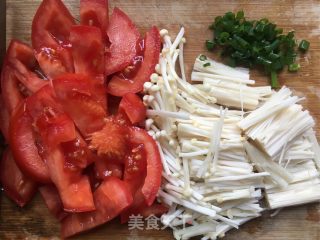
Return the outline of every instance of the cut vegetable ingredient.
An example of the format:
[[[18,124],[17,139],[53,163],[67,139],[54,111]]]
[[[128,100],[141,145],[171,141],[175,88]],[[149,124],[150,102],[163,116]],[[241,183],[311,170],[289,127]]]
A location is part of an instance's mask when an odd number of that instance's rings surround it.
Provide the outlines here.
[[[72,46],[72,56],[73,56],[75,72],[85,74],[94,77],[98,76],[103,77],[105,64],[104,59],[104,45],[101,31],[99,28],[90,26],[72,26],[69,39]]]
[[[158,143],[163,169],[162,175],[164,180],[158,195],[158,199],[169,206],[169,212],[161,217],[163,225],[174,227],[173,236],[177,239],[187,239],[199,235],[206,239],[215,239],[223,236],[229,230],[259,216],[263,210],[259,202],[263,197],[261,189],[265,189],[267,202],[270,209],[295,205],[319,200],[319,195],[314,189],[318,186],[319,170],[315,167],[319,162],[319,147],[312,129],[314,122],[310,115],[297,103],[303,99],[291,95],[291,91],[284,87],[278,92],[272,91],[270,87],[253,87],[255,81],[250,79],[248,70],[240,68],[232,68],[212,60],[204,55],[199,55],[195,62],[191,78],[196,84],[191,85],[176,73],[176,59],[182,55],[181,48],[185,41],[183,37],[184,30],[182,27],[173,44],[167,30],[161,30],[163,49],[156,69],[157,73],[150,77],[151,83],[145,83],[143,101],[149,107],[145,124],[147,131]],[[178,40],[179,50],[173,47]],[[179,66],[183,70],[183,63]]]
[[[108,16],[108,0],[81,0],[80,3],[80,21],[81,25],[95,26],[96,27],[100,29],[102,34],[103,39],[106,40],[105,37],[106,37],[108,22],[109,21]]]
[[[64,238],[72,236],[81,232],[86,231],[102,224],[111,220],[121,213],[125,209],[132,203],[132,196],[129,190],[124,182],[115,177],[110,177],[105,180],[101,184],[94,193],[94,198],[96,210],[91,212],[83,213],[72,214],[66,217],[62,222],[61,236]]]
[[[125,77],[116,75],[112,78],[108,84],[108,93],[109,93],[115,96],[123,96],[127,93],[137,93],[143,91],[143,84],[149,81],[152,73],[154,73],[156,64],[158,63],[161,43],[160,41],[160,37],[158,29],[154,25],[146,34],[144,42],[144,49],[143,60],[140,67],[136,72],[133,78],[126,79]]]
[[[107,34],[110,42],[110,46],[109,50],[105,54],[105,73],[107,76],[120,71],[124,69],[129,66],[132,62],[138,51],[138,42],[140,38],[140,34],[138,30],[135,25],[127,15],[118,8],[114,8],[113,12],[110,18],[109,24],[107,30]]]
[[[53,78],[67,72],[73,72],[74,70],[72,55],[70,49],[71,46],[69,40],[70,31],[72,26],[75,25],[74,19],[66,7],[61,0],[44,0],[40,5],[33,19],[32,26],[32,31],[31,35],[33,48],[36,50],[36,58],[42,70],[49,78]]]
[[[126,93],[122,98],[119,107],[119,111],[123,112],[129,119],[132,124],[137,124],[143,121],[146,117],[146,108],[143,103],[139,96],[133,93]]]
[[[243,10],[236,13],[228,12],[225,15],[216,17],[214,22],[210,27],[214,34],[214,39],[206,41],[207,49],[211,51],[214,50],[215,46],[221,46],[223,49],[222,56],[226,57],[228,63],[232,66],[243,65],[250,68],[258,66],[261,66],[267,74],[270,74],[271,81],[271,86],[278,89],[279,85],[276,74],[286,66],[289,66],[289,72],[290,70],[290,66],[295,63],[297,55],[296,46],[296,42],[293,30],[283,35],[283,29],[276,27],[278,26],[265,18],[258,20],[249,21],[245,18]],[[310,42],[302,40],[299,45],[299,49],[304,52],[308,50]]]
[[[21,171],[16,164],[12,154],[9,149],[7,149],[3,154],[1,161],[0,168],[0,181],[4,191],[9,198],[15,202],[21,207],[25,206],[31,199],[37,191],[37,184],[32,180],[25,176]]]

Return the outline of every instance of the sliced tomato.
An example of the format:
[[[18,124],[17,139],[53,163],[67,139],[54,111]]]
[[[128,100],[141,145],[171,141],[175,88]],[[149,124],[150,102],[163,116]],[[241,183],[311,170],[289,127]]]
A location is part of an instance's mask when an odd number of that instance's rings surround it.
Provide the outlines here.
[[[87,76],[78,74],[66,74],[59,77],[53,80],[53,84],[57,97],[62,105],[64,109],[71,117],[83,135],[87,136],[93,132],[99,130],[103,127],[105,123],[104,119],[106,116],[105,106],[101,99],[103,95],[92,81],[92,79]],[[105,94],[104,96],[105,100],[106,98]]]
[[[121,180],[115,177],[110,177],[105,180],[101,184],[94,193],[94,199],[96,207],[96,211],[86,213],[72,214],[67,217],[62,221],[61,234],[62,238],[70,237],[74,235],[91,229],[107,222],[111,220],[120,214],[124,210],[132,203],[132,196],[125,183]]]
[[[70,41],[72,45],[72,53],[74,62],[75,72],[80,73],[87,74],[91,76],[104,75],[104,46],[102,38],[101,30],[99,28],[91,26],[72,26],[70,34]]]
[[[47,85],[31,96],[26,101],[26,108],[28,112],[32,117],[35,129],[41,137],[43,147],[42,155],[46,162],[52,182],[54,183],[58,190],[64,206],[64,210],[70,212],[78,212],[91,211],[95,209],[93,198],[88,177],[82,174],[82,169],[76,166],[69,164],[67,160],[60,144],[63,142],[72,141],[77,137],[74,124],[70,118],[61,110],[61,106],[55,101],[53,91],[49,85]]]
[[[123,173],[123,164],[119,163],[119,161],[117,160],[111,160],[106,158],[102,158],[102,159],[97,160],[94,165],[95,170],[95,174],[96,178],[103,180],[110,176],[112,176],[122,179]]]
[[[20,92],[19,87],[19,82],[14,73],[14,72],[13,68],[7,65],[4,65],[2,70],[1,77],[1,91],[4,105],[6,108],[10,116],[11,116],[15,109],[23,99],[24,97],[22,93]]]
[[[99,131],[93,133],[90,137],[90,148],[97,151],[98,156],[104,156],[110,159],[116,159],[122,161],[127,152],[127,148],[128,129],[125,125],[121,125],[113,119],[107,119],[104,127]]]
[[[71,28],[75,23],[74,19],[61,0],[43,0],[38,9],[34,17],[32,24],[32,43],[33,47],[36,51],[36,57],[42,70],[49,78],[53,78],[65,72],[73,72],[74,70],[72,56],[70,49],[71,46],[69,40],[69,36]]]
[[[31,199],[34,195],[37,189],[36,183],[29,178],[24,175],[21,171],[16,164],[14,159],[9,148],[3,154],[0,166],[0,180],[4,191],[8,197],[14,201],[21,207],[25,206]]]
[[[40,157],[38,148],[40,139],[36,135],[33,131],[32,124],[32,119],[30,115],[25,110],[25,104],[21,104],[15,115],[12,117],[10,125],[10,146],[12,149],[17,165],[23,170],[26,175],[30,177],[36,181],[43,183],[51,182],[49,172],[45,163],[41,157]],[[38,142],[38,146],[36,145]]]
[[[127,115],[129,119],[132,124],[136,124],[142,121],[146,118],[146,108],[141,99],[139,96],[133,93],[126,93],[122,98],[119,106],[119,110],[123,112]]]
[[[159,60],[160,49],[161,45],[160,37],[158,29],[156,27],[152,27],[150,31],[146,33],[145,42],[144,58],[142,63],[140,67],[137,71],[134,77],[128,79],[122,76],[117,75],[113,77],[110,81],[108,85],[108,93],[109,93],[115,96],[122,96],[128,93],[135,93],[139,92],[143,90],[143,84],[149,80],[151,75],[155,71],[155,67]]]
[[[126,181],[131,191],[133,196],[134,196],[138,189],[141,188],[145,180],[146,176],[147,167],[146,154],[146,150],[143,144],[139,143],[140,144],[133,144],[130,146],[131,150],[129,154],[128,153],[125,159],[124,177],[124,181]]]
[[[63,142],[60,144],[64,153],[66,160],[69,165],[73,165],[82,169],[86,168],[88,166],[96,160],[96,159],[94,155],[90,150],[86,142],[79,133],[76,133],[76,137],[73,141]]]
[[[130,65],[137,53],[137,45],[140,38],[140,35],[138,30],[134,24],[127,15],[118,8],[114,8],[113,12],[110,18],[109,24],[107,30],[107,34],[111,43],[109,51],[106,52],[105,57],[105,74],[110,75],[114,73],[122,70]]]
[[[1,94],[0,96],[0,128],[2,133],[4,137],[7,142],[9,141],[9,132],[10,116],[9,112],[6,107],[4,103]]]
[[[160,204],[155,202],[150,206],[148,206],[142,207],[138,214],[142,215],[145,218],[150,217],[148,216],[154,215],[159,217],[168,212],[168,207],[163,204]]]
[[[106,33],[108,24],[108,0],[81,0],[80,3],[80,20],[82,25],[86,25],[93,26],[100,28],[103,37],[105,38]]]
[[[131,144],[138,145],[143,144],[146,156],[147,168],[146,178],[145,179],[141,191],[143,195],[148,206],[151,206],[155,199],[161,183],[162,165],[159,152],[158,147],[156,143],[152,137],[143,129],[135,127],[131,127],[129,131],[129,137]]]
[[[34,71],[38,71],[37,68],[38,68],[36,60],[33,53],[33,49],[27,45],[17,40],[12,40],[8,48],[1,75],[1,89],[4,102],[10,114],[11,114],[20,101],[25,97],[25,89],[31,93],[36,91],[49,82],[40,79]]]
[[[46,185],[39,187],[39,190],[41,195],[51,214],[60,221],[65,218],[68,214],[68,213],[64,211],[62,202],[58,191],[55,186],[51,185]]]
[[[146,218],[152,215],[159,216],[160,216],[168,211],[168,209],[165,205],[154,202],[151,206],[148,206],[145,201],[144,197],[141,191],[141,189],[139,189],[134,196],[134,198],[133,202],[129,208],[122,212],[120,217],[121,219],[121,223],[123,224],[127,222],[128,222],[130,216],[133,215],[140,215]]]

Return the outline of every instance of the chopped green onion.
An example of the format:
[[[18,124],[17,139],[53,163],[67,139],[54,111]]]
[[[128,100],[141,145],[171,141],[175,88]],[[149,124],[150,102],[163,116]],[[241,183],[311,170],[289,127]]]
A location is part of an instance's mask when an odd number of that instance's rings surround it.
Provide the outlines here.
[[[204,63],[203,66],[204,67],[206,67],[211,66],[210,62],[206,62],[208,63]]]
[[[288,68],[289,71],[291,72],[295,72],[299,70],[300,68],[300,64],[294,63],[292,64],[290,64]]]
[[[275,89],[278,88],[279,88],[278,78],[277,77],[277,73],[274,71],[272,71],[271,74],[271,87]]]
[[[215,42],[210,40],[206,40],[206,48],[210,51],[212,51],[213,50],[215,46]]]
[[[310,42],[306,40],[302,40],[299,45],[299,49],[303,51],[307,51],[309,49],[310,43]]]
[[[277,83],[277,73],[287,66],[292,69],[296,60],[297,54],[297,43],[294,31],[291,31],[286,34],[283,33],[283,29],[279,27],[265,18],[258,20],[247,20],[243,11],[238,11],[237,13],[227,12],[225,15],[216,17],[210,28],[214,34],[212,41],[206,40],[206,46],[208,50],[212,50],[216,45],[222,47],[222,56],[230,66],[235,66],[240,65],[251,68],[252,67],[262,67],[269,76],[273,78],[271,83]],[[305,40],[302,40],[299,45],[299,49],[306,51],[309,47],[309,42]],[[278,84],[273,84],[273,86],[278,86]]]
[[[202,61],[208,60],[206,59],[208,58],[204,55],[200,55],[199,59]]]

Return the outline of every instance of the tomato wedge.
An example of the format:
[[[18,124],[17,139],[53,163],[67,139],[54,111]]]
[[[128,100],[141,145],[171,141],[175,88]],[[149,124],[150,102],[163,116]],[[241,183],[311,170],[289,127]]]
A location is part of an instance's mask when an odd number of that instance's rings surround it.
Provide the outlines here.
[[[18,166],[23,170],[26,175],[30,177],[34,180],[43,183],[51,182],[50,176],[49,172],[45,163],[42,159],[39,154],[38,148],[35,144],[40,141],[40,140],[33,131],[32,124],[32,119],[30,115],[24,110],[25,106],[25,103],[21,104],[15,115],[12,117],[10,125],[10,147],[12,148],[12,152]]]
[[[114,8],[113,12],[110,18],[109,24],[107,30],[107,34],[111,43],[109,51],[105,55],[105,74],[110,75],[114,73],[122,70],[130,64],[137,53],[137,45],[140,38],[140,35],[138,30],[134,24],[127,15],[118,8]]]
[[[151,206],[155,199],[161,183],[162,165],[158,148],[153,138],[143,129],[135,127],[130,127],[129,134],[131,143],[136,145],[143,144],[146,156],[147,168],[146,178],[145,179],[141,191],[143,195],[148,206]]]
[[[44,201],[48,208],[50,213],[61,222],[65,217],[69,214],[63,210],[63,205],[59,195],[59,193],[56,188],[52,185],[45,185],[40,187],[39,186],[39,191]]]
[[[109,93],[115,96],[122,96],[128,93],[135,93],[139,92],[143,90],[143,84],[149,80],[151,75],[155,71],[155,67],[159,60],[160,49],[161,45],[160,37],[158,29],[156,27],[152,27],[150,31],[146,33],[145,39],[145,43],[144,58],[142,63],[140,67],[133,78],[127,79],[122,76],[115,75],[110,81],[108,85],[108,93]]]
[[[71,28],[75,23],[74,19],[61,0],[43,0],[38,9],[34,17],[32,24],[32,45],[36,52],[36,57],[42,70],[49,78],[53,78],[65,72],[73,72],[74,70],[72,56],[70,49],[69,35]]]
[[[90,26],[72,26],[70,34],[70,41],[72,45],[72,53],[74,62],[75,72],[80,73],[87,74],[91,76],[96,76],[100,74],[103,75],[104,73],[104,46],[102,38],[101,30],[99,28]]]
[[[35,182],[31,180],[23,174],[16,164],[14,159],[9,148],[4,153],[0,165],[0,180],[4,191],[8,197],[14,201],[21,207],[25,206],[31,199],[34,195],[37,189],[37,186]]]
[[[132,196],[125,183],[121,180],[115,177],[110,177],[105,180],[101,184],[94,193],[94,198],[96,209],[95,211],[86,213],[71,214],[62,221],[61,234],[62,238],[70,237],[81,232],[89,230],[95,227],[105,223],[113,219],[125,209],[132,203]]]
[[[134,124],[140,123],[142,121],[146,118],[146,108],[139,96],[133,93],[126,93],[122,98],[119,106],[119,110],[125,113],[128,117],[131,123]]]
[[[87,176],[81,174],[82,169],[68,163],[60,144],[63,142],[71,141],[77,138],[74,124],[71,119],[61,110],[61,106],[55,101],[53,90],[48,84],[26,100],[26,109],[31,116],[37,132],[41,137],[43,146],[42,157],[46,160],[46,164],[49,170],[51,180],[56,186],[58,190],[64,206],[64,210],[70,212],[78,212],[91,211],[95,209],[90,184]]]
[[[168,211],[168,209],[165,205],[155,202],[150,206],[147,205],[145,201],[144,197],[141,191],[141,189],[139,189],[134,196],[134,198],[133,203],[129,206],[131,207],[122,212],[120,216],[122,225],[123,224],[127,222],[128,222],[130,216],[133,215],[139,215],[139,214],[145,218],[149,217],[151,215],[160,216]]]
[[[59,101],[63,106],[64,110],[69,114],[82,134],[86,137],[90,134],[96,131],[101,129],[105,123],[104,118],[106,118],[105,103],[102,98],[104,93],[98,92],[102,90],[97,88],[91,78],[85,75],[77,74],[65,74],[53,80],[53,84],[57,97]],[[106,98],[105,94],[104,96],[105,100]]]
[[[10,119],[10,115],[4,103],[1,94],[0,96],[0,125],[1,133],[2,133],[4,137],[7,142],[9,141],[9,129]]]
[[[36,60],[34,56],[33,49],[27,45],[17,40],[12,40],[8,48],[5,59],[1,76],[1,89],[4,102],[10,114],[11,114],[20,101],[24,98],[24,94],[20,91],[24,88],[31,93],[36,91],[48,83],[47,81],[40,79],[34,71],[38,68]]]
[[[108,0],[81,0],[80,3],[80,20],[82,25],[86,25],[93,26],[100,28],[103,38],[105,38],[107,28],[108,24]]]

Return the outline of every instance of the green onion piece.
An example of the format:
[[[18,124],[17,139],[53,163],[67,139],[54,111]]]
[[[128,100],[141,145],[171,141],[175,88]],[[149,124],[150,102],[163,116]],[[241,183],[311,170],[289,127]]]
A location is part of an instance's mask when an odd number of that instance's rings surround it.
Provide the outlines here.
[[[278,88],[279,88],[279,84],[277,76],[277,72],[273,71],[271,71],[271,87],[275,89]]]
[[[208,58],[204,55],[200,55],[199,59],[202,61],[208,60],[206,59]]]
[[[299,49],[305,52],[306,51],[309,49],[310,43],[310,42],[306,40],[302,40],[299,45]]]
[[[212,51],[214,49],[215,45],[214,41],[208,40],[207,39],[205,45],[206,43],[206,48],[210,51]]]
[[[236,15],[236,19],[239,20],[244,18],[244,14],[243,10],[239,10],[241,11],[238,11]]]
[[[300,64],[294,63],[292,64],[290,64],[288,68],[289,71],[291,72],[295,72],[299,70],[300,68]]]
[[[208,63],[204,63],[203,66],[204,67],[206,67],[211,66],[210,62],[206,62]]]
[[[271,71],[271,87],[275,89],[278,88],[279,88],[279,84],[277,74],[277,72],[273,71]]]

